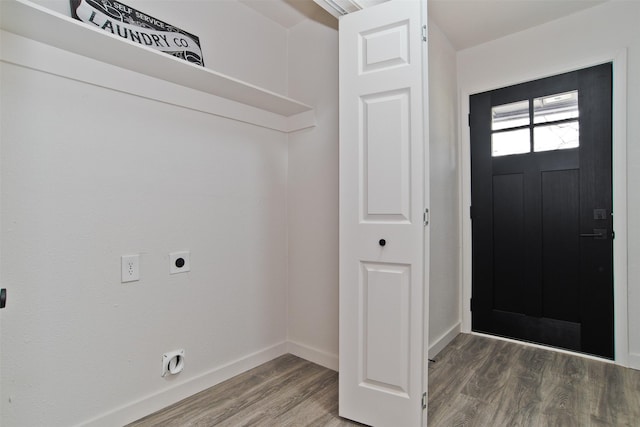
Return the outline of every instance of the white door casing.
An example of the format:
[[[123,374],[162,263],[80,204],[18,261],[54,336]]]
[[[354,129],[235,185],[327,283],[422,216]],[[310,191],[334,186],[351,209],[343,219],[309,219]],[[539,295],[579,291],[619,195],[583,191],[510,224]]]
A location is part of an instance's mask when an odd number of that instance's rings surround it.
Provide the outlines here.
[[[419,426],[426,422],[426,412],[422,407],[423,394],[427,389],[425,357],[427,310],[428,247],[423,215],[428,195],[427,175],[426,108],[427,57],[422,28],[426,20],[426,4],[420,1],[395,0],[341,17],[339,30],[340,68],[340,355],[339,411],[341,416],[369,425],[382,426]]]
[[[627,259],[627,145],[627,49],[621,49],[597,54],[578,60],[572,59],[565,63],[551,65],[541,62],[534,68],[529,67],[525,70],[508,76],[491,74],[496,80],[490,83],[484,82],[482,78],[460,89],[459,106],[459,117],[467,117],[469,113],[469,96],[474,93],[484,92],[511,85],[613,61],[613,100],[614,104],[613,125],[613,210],[615,214],[614,265],[614,307],[627,307],[628,292]],[[471,296],[471,218],[464,215],[461,219],[461,263],[462,297],[460,308],[462,315],[461,332],[470,333],[472,328],[470,304]],[[460,148],[460,193],[459,200],[460,206],[471,206],[470,132],[467,121],[459,120]],[[640,358],[636,358],[635,366],[629,352],[628,309],[616,309],[614,317],[615,331],[615,364],[640,369]],[[487,75],[486,69],[482,71],[481,76]]]

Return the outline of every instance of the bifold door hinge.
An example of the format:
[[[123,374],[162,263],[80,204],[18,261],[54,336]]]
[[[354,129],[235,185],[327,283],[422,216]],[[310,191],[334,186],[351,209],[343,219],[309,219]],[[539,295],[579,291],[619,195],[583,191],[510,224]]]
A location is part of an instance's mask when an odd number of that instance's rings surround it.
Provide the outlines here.
[[[424,25],[422,27],[422,41],[425,42],[427,41],[427,27],[428,26]]]
[[[427,394],[425,391],[422,395],[422,409],[426,409],[427,407]]]
[[[430,209],[426,208],[423,214],[423,222],[424,226],[427,226],[429,223],[429,210]]]

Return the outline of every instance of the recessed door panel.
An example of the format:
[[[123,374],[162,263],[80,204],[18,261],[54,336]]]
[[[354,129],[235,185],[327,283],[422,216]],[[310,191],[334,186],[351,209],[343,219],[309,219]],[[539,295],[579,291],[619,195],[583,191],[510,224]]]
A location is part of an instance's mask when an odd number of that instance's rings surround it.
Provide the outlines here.
[[[523,174],[507,174],[493,176],[493,210],[494,214],[493,229],[494,254],[493,263],[494,276],[493,285],[493,297],[495,308],[500,310],[520,313],[524,311],[521,297],[524,293],[526,284],[524,274],[526,247],[524,239],[524,216],[524,183]]]
[[[542,254],[544,267],[542,274],[543,317],[575,322],[580,322],[580,309],[579,304],[566,304],[563,302],[572,300],[574,296],[580,294],[580,263],[579,259],[580,247],[580,197],[579,193],[580,185],[580,179],[578,170],[543,171],[541,179],[542,199]]]
[[[408,20],[369,30],[360,34],[360,53],[361,61],[360,72],[365,73],[373,71],[378,71],[408,64],[409,60]]]
[[[409,130],[410,120],[408,89],[366,96],[361,98],[363,175],[362,181],[363,221],[408,221],[410,213],[410,134]]]
[[[361,301],[362,311],[361,339],[362,345],[360,361],[363,383],[386,392],[407,396],[409,379],[408,380],[410,305],[410,266],[404,265],[369,263],[362,263]]]

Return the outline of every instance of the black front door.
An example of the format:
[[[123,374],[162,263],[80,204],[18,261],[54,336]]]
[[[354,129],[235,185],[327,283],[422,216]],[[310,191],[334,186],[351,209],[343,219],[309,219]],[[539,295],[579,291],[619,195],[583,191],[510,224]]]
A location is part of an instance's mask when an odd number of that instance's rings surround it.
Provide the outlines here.
[[[612,131],[612,65],[606,64],[594,67],[470,96],[472,210],[472,330],[550,345],[610,358],[614,358],[613,323],[613,292]]]

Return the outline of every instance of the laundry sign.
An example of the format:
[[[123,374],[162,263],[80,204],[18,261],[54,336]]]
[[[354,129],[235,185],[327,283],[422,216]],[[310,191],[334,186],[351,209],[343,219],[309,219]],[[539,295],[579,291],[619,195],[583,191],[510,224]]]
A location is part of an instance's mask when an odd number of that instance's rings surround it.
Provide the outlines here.
[[[97,27],[114,35],[169,54],[198,65],[204,66],[202,54],[198,37],[139,11],[124,4],[113,0],[70,0],[73,18]]]

